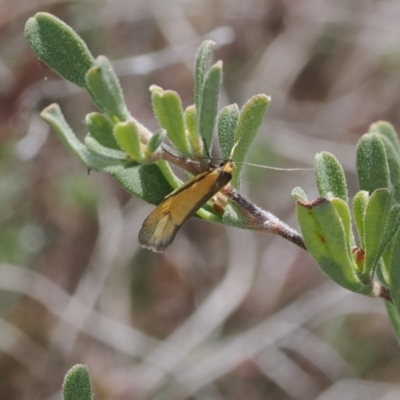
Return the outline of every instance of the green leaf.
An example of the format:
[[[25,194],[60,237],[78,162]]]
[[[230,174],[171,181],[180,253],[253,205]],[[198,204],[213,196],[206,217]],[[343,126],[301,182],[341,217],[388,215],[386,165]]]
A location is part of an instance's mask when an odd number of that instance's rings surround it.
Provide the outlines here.
[[[89,150],[89,154],[93,157],[93,156],[97,157],[100,156],[106,160],[114,159],[118,159],[118,161],[122,164],[129,162],[126,153],[119,148],[119,150],[111,149],[106,147],[102,145],[95,139],[91,135],[87,135],[84,140],[85,145],[87,150]],[[107,165],[100,165],[100,169],[105,167]],[[91,167],[90,169],[98,170],[99,169]],[[136,165],[140,165],[137,162]]]
[[[91,136],[101,144],[102,146],[117,150],[121,149],[120,148],[114,137],[113,132],[113,124],[103,114],[94,112],[87,115],[85,119],[85,123]]]
[[[336,158],[331,154],[327,152],[321,152],[315,156],[315,160],[314,164],[315,168],[316,183],[321,197],[329,197],[329,195],[339,198],[348,203],[348,198],[347,187],[344,172],[342,167]]]
[[[388,162],[386,156],[385,147],[381,138],[378,133],[370,133],[363,135],[357,145],[357,158],[356,162],[357,166],[357,173],[360,189],[365,190],[371,193],[380,188],[387,188],[390,186]]]
[[[378,266],[377,272],[377,276],[380,282],[387,287],[389,287],[390,279],[390,274],[389,270],[391,263],[391,258],[393,250],[394,240],[392,240],[386,248],[382,255],[381,259]]]
[[[91,138],[90,139],[97,144],[92,143],[89,150],[86,146],[79,141],[66,122],[58,105],[53,104],[42,111],[41,116],[52,126],[63,143],[85,164],[87,168],[105,172],[109,174],[130,193],[152,204],[158,204],[168,194],[174,189],[168,182],[157,164],[149,164],[138,166],[134,163],[128,162],[124,159],[115,157],[116,150],[112,150],[102,146],[96,141]],[[95,152],[96,145],[98,149]]]
[[[65,120],[63,116],[59,106],[56,104],[52,104],[43,110],[40,115],[45,120],[54,128],[59,137],[66,147],[70,149],[84,164],[90,168],[93,168],[93,161],[91,153],[87,149],[85,145],[79,141]]]
[[[389,302],[385,302],[386,307],[390,318],[396,333],[397,339],[400,345],[400,318],[398,308],[399,310],[398,306],[395,305]]]
[[[51,68],[64,78],[83,88],[87,88],[85,77],[86,72],[94,65],[95,61],[82,39],[66,24],[54,16],[44,12],[40,12],[33,17],[29,18],[25,26],[25,35],[30,45],[38,57]]]
[[[184,118],[181,100],[177,93],[169,90],[165,91],[159,87],[154,85],[150,88],[152,95],[152,103],[154,112],[162,128],[166,130],[168,139],[173,143],[176,148],[181,154],[186,155],[190,154],[190,146],[186,135],[185,128]]]
[[[389,271],[390,291],[395,305],[396,305],[398,312],[400,311],[400,228],[396,234],[393,240],[393,250],[391,256],[390,263],[388,267]]]
[[[223,217],[223,222],[225,226],[230,226],[245,229],[248,227],[248,221],[244,220],[243,219],[241,215],[240,210],[235,205],[231,205],[229,204],[225,206]]]
[[[384,230],[381,243],[380,246],[380,252],[383,252],[391,242],[393,239],[399,227],[400,223],[400,205],[397,205],[391,208],[389,215],[387,219],[387,223]]]
[[[394,128],[390,123],[383,121],[378,121],[378,122],[371,125],[369,131],[370,132],[374,132],[378,133],[383,137],[385,137],[391,142],[397,153],[400,157],[400,145],[397,134]]]
[[[120,147],[124,152],[130,156],[133,161],[142,162],[145,158],[143,151],[142,151],[138,127],[134,120],[129,120],[131,121],[117,123],[114,127],[114,136]]]
[[[391,206],[391,195],[387,189],[379,189],[374,191],[370,197],[365,214],[364,230],[365,244],[365,262],[364,269],[362,272],[363,280],[368,280],[372,279],[375,267],[383,253],[384,248],[382,248],[381,244]]]
[[[389,287],[389,275],[388,270],[385,265],[384,263],[384,259],[386,255],[388,250],[391,252],[392,251],[391,246],[391,242],[388,247],[387,247],[382,255],[381,259],[379,261],[375,270],[375,276],[380,283],[382,283],[383,286],[388,287]]]
[[[103,56],[99,56],[96,60],[96,65],[89,69],[86,75],[86,82],[91,94],[95,100],[114,124],[121,121],[126,121],[131,118],[126,106],[123,94],[117,77],[108,59]]]
[[[166,130],[162,129],[153,134],[148,143],[146,148],[145,149],[146,156],[149,158],[157,151],[163,142],[166,135]]]
[[[393,202],[396,204],[400,204],[400,157],[395,146],[393,144],[391,140],[385,136],[381,135],[381,139],[385,147],[386,154],[389,170],[390,177],[390,181],[392,186]]]
[[[357,229],[358,234],[360,241],[360,246],[365,249],[365,236],[364,232],[365,228],[364,226],[365,218],[365,214],[367,207],[369,199],[369,193],[366,191],[361,191],[356,194],[353,200],[353,210],[355,222]]]
[[[89,373],[87,366],[83,365],[77,364],[69,370],[64,379],[62,391],[64,400],[92,400],[93,397],[90,378]]]
[[[351,220],[351,216],[349,208],[346,202],[340,198],[332,198],[331,203],[335,208],[338,214],[342,221],[343,226],[345,235],[345,241],[347,246],[347,250],[350,254],[354,245],[354,240],[352,232]]]
[[[222,81],[222,62],[219,61],[211,67],[206,76],[204,82],[203,94],[199,117],[199,132],[204,141],[206,147],[209,152],[211,152],[213,133],[218,111],[218,102],[220,89]]]
[[[218,116],[218,131],[219,143],[221,151],[222,157],[225,161],[231,158],[231,154],[235,139],[235,134],[237,127],[240,115],[240,111],[236,103],[225,107],[221,110]]]
[[[394,246],[398,244],[396,244],[394,238],[399,228],[400,222],[400,206],[394,206],[391,210],[389,215],[387,219],[387,225],[386,225],[382,240],[381,245],[384,249],[382,256],[382,260],[380,280],[384,283],[388,285],[390,282],[390,268],[400,268],[400,260],[394,260],[393,258]]]
[[[105,151],[109,154],[114,154],[116,150],[110,150],[100,146],[97,142],[92,140],[89,144],[91,138],[87,138],[87,148],[91,150],[92,155],[99,159],[99,155],[103,156],[104,161],[101,166],[97,160],[95,167],[88,168],[104,172],[110,175],[126,190],[131,194],[142,199],[151,204],[159,204],[163,199],[167,195],[178,186],[170,184],[173,180],[171,177],[173,174],[167,162],[161,161],[156,163],[141,165],[133,161],[127,161],[126,158],[117,160],[120,162],[111,162],[109,158],[104,157]]]
[[[233,175],[231,183],[234,187],[238,188],[240,185],[240,175],[242,167],[241,163],[243,162],[250,146],[261,124],[270,101],[269,97],[262,94],[251,97],[243,108],[240,115],[238,124],[235,135],[235,145],[232,156],[232,160],[237,163],[233,171]]]
[[[368,294],[372,293],[372,286],[361,284],[355,271],[357,267],[349,250],[349,246],[341,217],[339,216],[336,208],[331,202],[324,198],[320,198],[308,204],[299,200],[296,204],[296,208],[297,218],[301,228],[303,239],[307,249],[323,271],[333,280],[341,286],[358,293]]]
[[[303,189],[299,187],[297,187],[293,189],[291,194],[294,199],[298,200],[302,200],[303,202],[307,202],[308,200],[307,196]]]
[[[104,171],[108,173],[130,193],[144,200],[149,203],[157,205],[163,200],[165,196],[172,192],[174,188],[169,184],[156,162],[151,164],[146,164],[139,167],[125,168],[118,167],[108,168]]]
[[[202,103],[203,103],[203,94],[205,78],[211,63],[212,51],[215,44],[213,41],[207,40],[201,44],[198,50],[196,55],[195,70],[195,103],[197,123],[197,132],[200,132],[199,127],[199,121]]]
[[[203,156],[203,143],[201,138],[197,131],[196,124],[196,110],[194,104],[186,108],[184,115],[187,132],[188,137],[189,141],[193,154],[199,156]]]

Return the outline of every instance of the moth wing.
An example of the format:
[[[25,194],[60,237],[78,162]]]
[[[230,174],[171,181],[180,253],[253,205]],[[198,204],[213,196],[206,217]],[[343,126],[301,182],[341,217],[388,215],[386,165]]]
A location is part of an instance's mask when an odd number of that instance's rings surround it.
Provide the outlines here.
[[[217,168],[213,170],[204,172],[194,177],[170,194],[155,208],[145,220],[139,233],[139,241],[144,247],[157,252],[162,252],[173,240],[177,232],[184,222],[193,215],[211,198],[228,183],[231,178],[231,164],[222,168]]]

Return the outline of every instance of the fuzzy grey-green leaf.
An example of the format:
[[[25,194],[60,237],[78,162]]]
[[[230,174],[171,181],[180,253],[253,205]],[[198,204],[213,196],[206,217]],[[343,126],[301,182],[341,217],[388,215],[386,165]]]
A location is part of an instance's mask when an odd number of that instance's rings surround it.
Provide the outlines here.
[[[387,189],[378,189],[372,193],[369,199],[365,214],[364,230],[365,244],[365,263],[362,275],[365,280],[371,279],[377,263],[382,255],[384,249],[381,248],[382,237],[384,233],[391,206],[391,195]]]
[[[353,200],[353,212],[359,238],[361,247],[365,249],[365,237],[364,230],[365,214],[367,207],[369,199],[369,193],[366,191],[361,191],[356,194]]]
[[[336,197],[331,200],[331,204],[335,207],[336,211],[342,222],[343,227],[345,235],[345,241],[347,248],[347,252],[351,254],[351,250],[354,245],[354,240],[352,232],[351,221],[351,216],[349,208],[347,204],[343,199]]]
[[[303,239],[307,249],[323,271],[333,280],[340,285],[355,292],[365,294],[373,292],[371,285],[365,285],[360,282],[356,273],[356,266],[349,249],[343,223],[337,212],[335,206],[329,201],[323,198],[320,198],[311,203],[299,201],[296,204],[296,212],[298,221],[301,228]]]
[[[87,168],[105,172],[109,174],[118,182],[130,193],[152,204],[157,204],[168,194],[174,189],[167,181],[157,164],[148,164],[140,166],[132,162],[128,162],[124,159],[115,157],[116,150],[108,149],[102,146],[96,141],[89,137],[93,142],[90,149],[79,141],[66,122],[58,105],[53,104],[42,111],[41,115],[55,130],[60,139],[84,164]],[[95,150],[97,146],[100,150]]]
[[[389,271],[390,291],[394,302],[397,308],[398,312],[400,312],[400,228],[396,234],[393,240],[393,249],[390,260],[390,264],[388,267]]]
[[[386,156],[389,169],[390,180],[392,188],[393,200],[394,204],[400,204],[400,156],[395,145],[394,145],[392,140],[386,136],[381,135],[381,139],[385,147]]]
[[[166,131],[164,129],[160,129],[160,130],[154,133],[147,144],[146,155],[150,157],[153,154],[158,150],[162,143],[166,135]]]
[[[388,216],[386,225],[383,233],[379,251],[382,253],[392,241],[400,225],[400,204],[392,207]]]
[[[237,163],[233,171],[233,175],[231,183],[234,187],[238,188],[240,184],[240,175],[242,167],[241,163],[243,162],[250,146],[261,124],[270,101],[269,97],[263,94],[259,94],[250,98],[242,109],[239,119],[235,135],[235,147],[232,156],[232,160]]]
[[[83,40],[66,24],[51,14],[40,12],[33,17],[29,18],[25,26],[25,35],[30,45],[38,57],[51,68],[63,77],[81,87],[86,88],[85,73],[94,65],[95,61]]]
[[[239,108],[236,104],[232,104],[227,106],[222,109],[218,115],[218,131],[219,143],[221,151],[222,158],[225,160],[230,159],[233,146],[234,146],[235,134],[238,122],[240,116],[240,112]]]
[[[305,192],[302,188],[298,187],[295,187],[292,191],[292,193],[291,194],[294,199],[304,201],[302,202],[307,202],[308,200],[307,196]]]
[[[334,155],[327,152],[321,152],[316,155],[314,163],[316,181],[320,196],[327,197],[329,193],[335,197],[339,198],[346,202],[348,201],[347,187],[344,172],[342,167]]]
[[[203,156],[203,142],[200,136],[197,131],[196,113],[196,109],[194,105],[192,105],[187,107],[184,113],[185,122],[188,138],[193,154],[199,156]]]
[[[95,139],[102,145],[112,149],[119,150],[120,148],[114,137],[113,132],[113,125],[107,117],[103,114],[94,112],[87,115],[85,119],[85,123],[91,136]]]
[[[179,152],[185,155],[190,154],[190,147],[188,139],[186,135],[184,117],[180,96],[176,92],[169,90],[165,91],[156,86],[152,86],[150,89],[152,93],[152,99],[153,109],[161,127],[166,130],[168,139],[172,142]]]
[[[86,75],[86,82],[91,94],[96,102],[100,105],[101,109],[105,112],[113,123],[129,120],[130,115],[127,109],[122,91],[117,77],[108,59],[103,56],[99,56],[96,61],[96,65],[89,69]]]
[[[129,121],[117,123],[114,127],[114,136],[120,147],[133,161],[142,162],[145,158],[144,154],[142,150],[141,145],[139,134],[139,129],[134,119]]]
[[[205,77],[204,83],[203,94],[199,118],[199,132],[204,141],[206,147],[209,152],[211,151],[212,141],[214,128],[218,111],[218,104],[220,88],[222,81],[222,62],[219,61],[211,67]]]
[[[356,161],[357,173],[360,189],[368,191],[371,194],[375,190],[381,188],[388,188],[390,185],[389,170],[384,143],[378,133],[369,133],[362,136],[357,145],[357,154]]]
[[[62,391],[64,400],[92,400],[93,397],[90,378],[89,373],[87,366],[83,365],[77,364],[69,370],[64,379]]]
[[[380,135],[385,137],[391,142],[397,153],[400,157],[400,144],[398,138],[397,133],[394,128],[393,125],[385,121],[378,121],[370,126],[369,131],[370,132],[375,132],[380,134]]]
[[[386,307],[391,321],[396,333],[398,344],[400,344],[400,320],[399,309],[396,305],[389,302],[385,302]]]
[[[398,269],[400,266],[400,261],[392,259],[394,250],[395,243],[394,238],[396,234],[399,229],[400,223],[400,205],[393,206],[387,219],[387,223],[382,238],[379,251],[382,253],[382,261],[380,270],[381,274],[380,278],[381,282],[386,283],[390,282],[390,269],[392,265],[398,264]]]
[[[203,93],[205,77],[209,69],[212,55],[212,51],[215,44],[216,43],[210,40],[205,40],[201,45],[198,50],[196,55],[195,70],[195,104],[197,120],[197,127],[199,124],[199,119],[201,108],[203,101]]]
[[[86,148],[84,144],[79,141],[65,120],[60,108],[57,104],[52,104],[44,109],[40,114],[42,118],[52,126],[55,130],[58,136],[65,146],[71,151],[88,167],[92,167],[91,165],[90,152]]]

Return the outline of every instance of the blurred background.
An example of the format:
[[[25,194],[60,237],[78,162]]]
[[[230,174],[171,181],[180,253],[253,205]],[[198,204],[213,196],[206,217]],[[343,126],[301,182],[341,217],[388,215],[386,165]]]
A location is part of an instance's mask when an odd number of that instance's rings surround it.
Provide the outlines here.
[[[54,102],[59,103],[71,127],[82,140],[85,135],[84,116],[95,109],[86,93],[58,77],[36,58],[22,34],[26,20],[40,10],[50,12],[62,19],[82,36],[95,56],[102,54],[111,59],[120,78],[128,106],[135,117],[152,130],[159,129],[151,110],[149,86],[153,84],[180,92],[185,107],[192,104],[194,56],[204,38],[216,41],[215,58],[224,62],[224,81],[220,107],[236,102],[241,107],[250,96],[263,92],[273,99],[247,161],[281,167],[311,167],[315,153],[325,150],[334,153],[345,169],[351,197],[356,193],[355,144],[371,123],[385,119],[400,129],[400,2],[393,0],[170,0],[92,1],[0,0],[0,399],[58,400],[64,375],[76,362],[88,365],[96,399],[228,400],[289,399],[302,400],[399,399],[400,357],[398,343],[382,302],[353,294],[328,281],[308,254],[280,237],[223,227],[192,219],[181,229],[171,247],[161,255],[139,248],[137,235],[142,222],[153,207],[130,196],[107,175],[87,171],[39,117],[40,110]],[[312,171],[280,172],[247,167],[243,179],[243,193],[297,230],[291,189],[300,185],[312,199],[317,196]]]

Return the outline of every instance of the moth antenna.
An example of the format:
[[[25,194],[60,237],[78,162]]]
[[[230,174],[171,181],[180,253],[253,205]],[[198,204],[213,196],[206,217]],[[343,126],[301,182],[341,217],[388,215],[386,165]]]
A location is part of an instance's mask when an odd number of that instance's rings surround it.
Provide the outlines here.
[[[313,168],[283,168],[257,164],[244,162],[238,162],[235,164],[238,164],[256,167],[266,169],[281,171],[311,171],[315,169]]]

